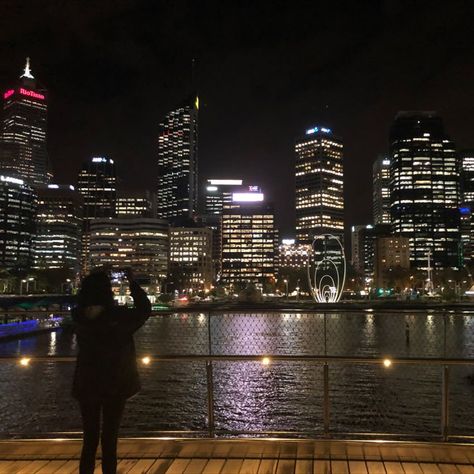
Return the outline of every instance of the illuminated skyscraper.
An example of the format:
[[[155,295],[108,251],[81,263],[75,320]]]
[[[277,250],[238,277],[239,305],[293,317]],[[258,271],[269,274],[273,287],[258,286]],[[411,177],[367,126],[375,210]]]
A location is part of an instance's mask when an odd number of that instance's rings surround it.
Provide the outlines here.
[[[35,228],[36,208],[37,210],[36,195],[34,190],[23,181],[17,178],[0,175],[0,267],[7,270],[12,269],[19,271],[24,271],[29,269],[32,263],[32,245]]]
[[[37,188],[38,200],[37,224],[33,247],[34,253],[34,269],[49,269],[60,268],[76,272],[80,269],[82,220],[82,198],[73,186],[67,185],[50,184],[45,187]]]
[[[169,277],[170,289],[181,291],[198,291],[209,290],[213,279],[212,244],[213,237],[211,228],[197,227],[170,227]]]
[[[198,191],[197,179],[198,175],[198,113],[199,101],[197,97],[193,97],[166,115],[160,126],[160,130],[158,146],[158,172],[157,209],[158,217],[173,222],[180,218],[193,217],[197,211]]]
[[[277,269],[277,254],[278,236],[275,228],[274,213],[273,207],[263,201],[263,193],[234,193],[232,201],[239,206],[224,210],[222,218],[222,282],[239,286],[245,286],[249,283],[254,283],[262,288],[265,283],[274,280]]]
[[[47,94],[45,89],[40,87],[31,73],[28,57],[23,74],[20,77],[19,81],[3,93],[3,107],[2,128],[0,138],[0,168],[5,174],[25,180],[29,185],[36,186],[48,183],[52,177],[47,152]]]
[[[116,204],[116,213],[117,217],[155,217],[155,195],[146,190],[145,192],[126,192],[118,193]]]
[[[89,270],[89,257],[90,225],[93,220],[100,218],[116,218],[117,181],[115,165],[112,159],[101,157],[94,157],[84,163],[78,177],[78,190],[83,199],[83,224],[82,247],[82,272],[85,273]]]
[[[228,207],[232,206],[232,193],[242,188],[243,179],[208,179],[206,183],[205,192],[205,215],[216,215],[221,216],[225,205]]]
[[[459,175],[454,144],[445,132],[441,118],[433,112],[400,112],[396,117],[390,132],[391,175],[390,188],[392,232],[394,236],[404,236],[410,238],[410,257],[411,265],[420,269],[427,269],[428,252],[432,251],[432,262],[435,268],[459,267]]]
[[[469,263],[473,261],[474,239],[474,221],[473,217],[474,209],[474,150],[464,150],[459,153],[460,169],[461,195],[460,215],[461,223],[461,234],[463,257],[464,263]]]
[[[298,243],[312,243],[315,236],[325,233],[330,233],[342,238],[344,231],[343,165],[343,145],[341,140],[334,135],[330,129],[322,127],[315,127],[307,130],[305,135],[296,141],[296,164],[295,168],[296,182],[296,239]]]
[[[390,159],[384,155],[380,155],[375,161],[373,165],[373,216],[374,224],[390,224]]]

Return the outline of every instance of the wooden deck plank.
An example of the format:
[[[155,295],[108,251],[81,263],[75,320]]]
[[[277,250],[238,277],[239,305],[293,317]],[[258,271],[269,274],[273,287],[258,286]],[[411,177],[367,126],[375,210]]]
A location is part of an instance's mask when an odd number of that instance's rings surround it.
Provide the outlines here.
[[[423,474],[421,468],[417,462],[403,462],[402,465],[404,470],[406,474]]]
[[[314,474],[331,474],[331,462],[328,460],[315,460],[314,463],[313,470]]]
[[[50,461],[46,460],[36,460],[34,461],[29,461],[22,469],[21,467],[18,471],[14,466],[12,473],[19,474],[35,474]]]
[[[437,464],[433,463],[420,463],[420,466],[423,472],[423,474],[442,474]]]
[[[14,463],[9,465],[9,470],[7,471],[2,471],[2,474],[11,474],[15,473],[15,474],[20,470],[27,466],[27,465],[31,463],[31,461],[14,461],[12,462]]]
[[[258,474],[275,474],[277,466],[277,459],[262,459],[259,467]]]
[[[442,474],[460,474],[460,472],[455,465],[451,464],[438,464],[438,466]]]
[[[474,466],[470,465],[466,465],[456,464],[456,466],[460,472],[462,474],[474,474]]]
[[[298,459],[296,460],[295,469],[295,474],[313,474],[313,460],[311,459]]]
[[[259,459],[253,459],[247,458],[246,460],[245,458],[240,469],[239,474],[257,474],[261,460]]]
[[[187,466],[183,473],[184,474],[202,474],[204,468],[208,461],[208,459],[192,459],[190,463]]]
[[[202,474],[220,474],[220,473],[225,462],[225,459],[209,459],[204,469]]]
[[[118,461],[117,466],[117,471],[121,473],[128,473],[128,472],[131,468],[135,466],[138,460],[136,459],[123,459]]]
[[[149,472],[149,470],[153,464],[155,460],[153,459],[141,459],[136,462],[136,464],[126,473],[129,474],[142,474],[145,472]]]
[[[166,471],[163,471],[167,474],[183,474],[184,471],[187,466],[191,461],[191,459],[187,458],[176,458],[171,463]]]
[[[243,463],[243,459],[227,459],[222,469],[220,474],[238,474],[241,466]]]
[[[150,468],[147,472],[147,474],[165,474],[168,468],[174,460],[172,459],[156,459]]]
[[[52,474],[62,472],[61,470],[64,465],[68,462],[64,459],[65,460],[53,460],[51,461],[45,466],[38,471],[37,470],[37,474]]]
[[[331,469],[333,473],[342,474],[350,474],[348,463],[346,460],[342,461],[343,460],[331,460]]]
[[[279,459],[277,465],[276,474],[294,474],[295,468],[295,460],[291,459]]]
[[[353,460],[349,460],[349,468],[350,474],[367,474],[367,470],[366,463],[363,461]]]
[[[384,466],[387,474],[404,474],[404,470],[400,462],[390,461],[386,462],[384,462]]]
[[[385,468],[384,467],[383,462],[379,461],[367,461],[367,469],[369,474],[386,474]]]
[[[77,460],[69,460],[62,466],[61,470],[61,474],[75,474],[79,472],[79,461]]]

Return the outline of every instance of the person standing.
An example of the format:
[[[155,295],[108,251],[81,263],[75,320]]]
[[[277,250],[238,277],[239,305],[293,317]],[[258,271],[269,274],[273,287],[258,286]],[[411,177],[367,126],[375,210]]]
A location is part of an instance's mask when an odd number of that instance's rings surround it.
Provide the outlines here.
[[[126,401],[141,389],[136,360],[136,354],[133,335],[147,320],[151,313],[151,304],[145,292],[134,279],[132,273],[129,269],[125,274],[128,280],[134,304],[132,309],[115,305],[110,279],[106,272],[92,273],[83,279],[78,297],[78,305],[72,311],[73,322],[79,348],[73,382],[72,394],[79,402],[83,426],[83,443],[80,461],[79,474],[90,474],[94,473],[96,453],[100,437],[102,452],[102,474],[116,474],[117,458],[117,443],[119,428]]]

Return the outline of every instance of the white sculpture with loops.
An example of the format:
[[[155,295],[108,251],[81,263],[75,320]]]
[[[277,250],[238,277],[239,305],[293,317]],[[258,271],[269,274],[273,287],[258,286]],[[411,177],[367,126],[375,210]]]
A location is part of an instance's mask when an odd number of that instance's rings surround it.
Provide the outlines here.
[[[309,257],[307,266],[309,287],[312,295],[315,301],[321,303],[335,303],[340,300],[344,287],[346,275],[346,262],[344,248],[339,238],[331,234],[323,234],[315,237],[312,244],[312,248],[314,264],[314,273],[311,268],[312,262]],[[317,253],[315,247],[318,241],[325,241],[326,244],[331,241],[335,241],[337,244],[336,249],[341,253],[335,258],[324,251],[321,259],[316,260]]]

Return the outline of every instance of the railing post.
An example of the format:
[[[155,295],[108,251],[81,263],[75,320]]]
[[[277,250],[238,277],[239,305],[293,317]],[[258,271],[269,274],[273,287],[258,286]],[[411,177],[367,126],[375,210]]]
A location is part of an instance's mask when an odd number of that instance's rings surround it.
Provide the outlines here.
[[[326,438],[329,437],[330,413],[329,388],[329,367],[326,361],[323,366],[323,413],[324,431],[324,435]]]
[[[211,438],[215,436],[214,405],[214,392],[213,375],[213,371],[212,360],[206,361],[207,391],[208,413],[208,425],[209,435]],[[212,354],[212,349],[211,326],[211,313],[212,312],[208,311],[208,353],[210,357]]]
[[[449,435],[449,366],[445,365],[443,368],[443,376],[442,399],[442,410],[441,429],[441,433],[443,441],[448,441]]]

